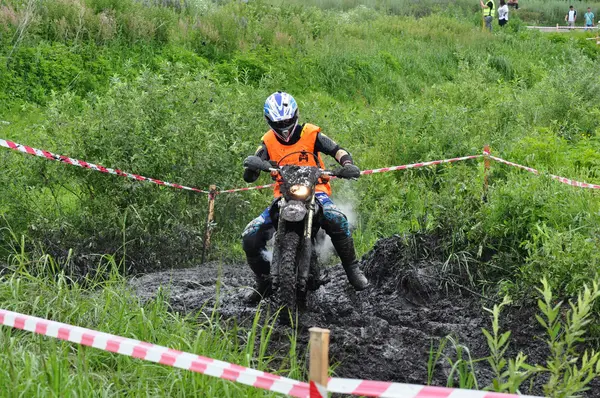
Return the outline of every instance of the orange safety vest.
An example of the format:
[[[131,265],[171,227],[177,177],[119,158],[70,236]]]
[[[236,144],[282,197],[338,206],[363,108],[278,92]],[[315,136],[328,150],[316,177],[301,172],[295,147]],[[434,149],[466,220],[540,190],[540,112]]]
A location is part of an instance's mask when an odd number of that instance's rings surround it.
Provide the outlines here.
[[[291,145],[283,145],[277,139],[273,130],[269,130],[262,138],[267,150],[270,160],[278,162],[287,155],[296,152],[308,152],[308,156],[299,153],[286,157],[280,165],[289,165],[310,166],[323,168],[325,167],[319,152],[318,156],[319,164],[316,163],[315,158],[312,154],[315,153],[315,147],[318,133],[320,132],[320,127],[306,123],[301,132],[300,139],[295,143]],[[316,191],[325,193],[331,196],[331,185],[327,182],[317,184]],[[280,187],[281,182],[279,178],[274,189],[274,197],[281,197]]]

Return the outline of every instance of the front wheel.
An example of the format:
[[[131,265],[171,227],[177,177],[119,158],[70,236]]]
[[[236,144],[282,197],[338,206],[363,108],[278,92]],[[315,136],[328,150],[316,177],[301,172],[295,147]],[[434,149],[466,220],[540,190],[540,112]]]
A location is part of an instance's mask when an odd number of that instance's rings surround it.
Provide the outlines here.
[[[274,259],[276,263],[272,266],[277,267],[278,273],[277,272],[278,287],[277,296],[280,303],[284,308],[290,310],[293,315],[297,309],[297,280],[296,261],[300,240],[300,236],[295,230],[281,230],[276,234]]]

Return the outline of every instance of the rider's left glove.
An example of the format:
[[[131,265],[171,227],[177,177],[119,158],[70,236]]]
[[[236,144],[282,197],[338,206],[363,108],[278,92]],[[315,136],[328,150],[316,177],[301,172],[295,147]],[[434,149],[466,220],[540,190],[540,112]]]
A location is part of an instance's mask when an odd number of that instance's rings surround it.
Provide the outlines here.
[[[263,160],[259,157],[255,155],[251,155],[253,156],[249,156],[243,161],[243,166],[249,170],[257,172],[258,171],[268,171],[270,164],[266,161]]]
[[[348,179],[356,179],[360,177],[360,170],[356,165],[352,164],[346,164],[341,168],[336,171],[335,175],[338,177]]]

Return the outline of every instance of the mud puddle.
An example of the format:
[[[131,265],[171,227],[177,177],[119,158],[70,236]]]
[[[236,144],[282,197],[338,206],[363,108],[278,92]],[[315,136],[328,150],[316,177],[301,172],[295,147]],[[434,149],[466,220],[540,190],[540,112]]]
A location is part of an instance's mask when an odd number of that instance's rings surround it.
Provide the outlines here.
[[[409,244],[399,236],[380,240],[373,250],[363,257],[363,267],[372,287],[362,292],[355,292],[348,283],[341,265],[330,268],[331,282],[312,294],[308,303],[308,309],[301,317],[297,352],[305,353],[308,340],[308,328],[315,326],[331,329],[330,355],[332,364],[336,362],[335,375],[340,377],[424,384],[428,378],[427,365],[431,346],[437,348],[440,339],[450,335],[467,347],[474,359],[488,355],[487,345],[480,328],[491,329],[489,316],[481,307],[494,305],[472,294],[445,286],[436,274],[441,266],[435,243],[428,239]],[[130,282],[142,299],[154,297],[161,285],[168,290],[173,310],[186,313],[216,307],[224,318],[235,318],[243,322],[252,320],[256,309],[242,304],[244,288],[253,284],[252,274],[245,264],[229,264],[207,263],[194,268],[165,271],[135,278]],[[513,358],[519,350],[528,355],[529,363],[543,363],[546,353],[543,341],[534,337],[541,334],[541,330],[536,326],[532,308],[514,308],[504,311],[501,326],[505,330],[512,330],[512,343],[507,357]],[[279,325],[273,334],[270,346],[275,352],[287,352],[289,327]],[[432,385],[446,386],[450,365],[446,362],[437,366],[432,379]],[[490,382],[491,372],[483,363],[477,367],[477,375],[481,388]],[[532,390],[524,389],[521,393],[540,394],[539,381]],[[600,397],[599,392],[588,392],[586,397]],[[452,355],[455,350],[447,348],[445,354]],[[409,247],[421,247],[417,251]]]

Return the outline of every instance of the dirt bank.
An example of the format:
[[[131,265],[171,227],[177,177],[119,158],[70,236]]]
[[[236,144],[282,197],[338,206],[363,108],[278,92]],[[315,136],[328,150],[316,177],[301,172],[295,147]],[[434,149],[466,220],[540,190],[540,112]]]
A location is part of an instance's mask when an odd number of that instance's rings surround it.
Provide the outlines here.
[[[380,240],[373,250],[363,258],[363,267],[372,284],[368,290],[357,293],[349,286],[340,264],[330,269],[331,282],[311,295],[307,310],[300,319],[299,352],[305,352],[309,327],[317,326],[331,329],[331,360],[339,364],[335,369],[336,376],[342,377],[424,384],[427,380],[427,364],[432,343],[436,347],[441,338],[450,335],[470,349],[473,359],[489,354],[480,328],[491,328],[488,314],[481,309],[483,305],[491,307],[493,303],[465,291],[456,290],[456,285],[445,283],[435,242],[430,238],[417,237],[409,244],[399,236]],[[252,276],[245,264],[220,264],[212,262],[189,269],[167,271],[134,278],[131,283],[142,298],[153,297],[161,285],[170,290],[172,308],[177,311],[188,312],[215,306],[224,317],[234,317],[242,321],[253,318],[256,309],[243,305],[241,298],[245,286],[252,285]],[[515,355],[518,350],[524,351],[529,357],[530,362],[542,362],[546,354],[543,342],[533,336],[542,334],[535,323],[532,308],[511,308],[503,318],[502,327],[513,331],[513,344],[509,354]],[[288,342],[287,327],[279,326],[274,333],[272,344],[274,350],[283,349]],[[446,386],[450,365],[438,365],[431,384]],[[483,386],[490,380],[491,372],[483,365],[477,369],[479,384]],[[541,393],[537,389],[521,393]],[[589,397],[600,396],[590,392]],[[221,283],[216,290],[217,279]]]

